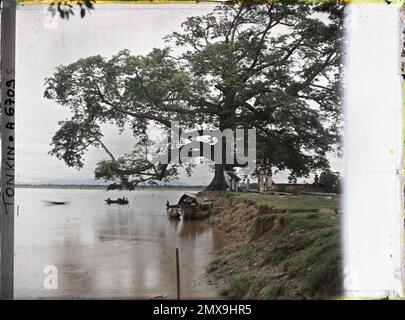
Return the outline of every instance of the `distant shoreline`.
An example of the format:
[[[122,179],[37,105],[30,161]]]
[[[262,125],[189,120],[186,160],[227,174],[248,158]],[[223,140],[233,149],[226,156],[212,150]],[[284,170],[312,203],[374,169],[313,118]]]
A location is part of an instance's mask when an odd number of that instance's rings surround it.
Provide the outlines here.
[[[18,184],[14,187],[18,188],[51,189],[78,189],[101,190],[107,190],[108,185],[88,185],[82,184],[75,185],[71,184],[67,185],[59,184]],[[133,191],[140,190],[195,190],[200,190],[205,188],[207,186],[171,186],[160,185],[158,186],[140,186],[136,187]]]

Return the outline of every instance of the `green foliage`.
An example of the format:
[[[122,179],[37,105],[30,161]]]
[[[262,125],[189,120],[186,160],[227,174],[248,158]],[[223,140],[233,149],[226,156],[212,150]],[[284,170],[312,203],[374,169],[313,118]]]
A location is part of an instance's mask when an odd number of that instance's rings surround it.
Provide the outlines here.
[[[266,159],[268,165],[277,170],[290,169],[293,176],[305,176],[313,169],[329,167],[326,153],[334,150],[338,143],[340,124],[339,75],[342,41],[342,9],[326,5],[293,4],[289,2],[281,1],[258,5],[252,3],[219,5],[213,12],[204,16],[190,17],[182,24],[183,30],[166,36],[166,48],[156,48],[144,56],[135,56],[125,49],[110,58],[95,56],[81,59],[69,65],[58,67],[53,76],[46,79],[44,96],[71,110],[72,118],[60,123],[61,127],[52,140],[52,154],[65,161],[66,165],[78,168],[82,166],[85,152],[90,145],[100,146],[102,124],[113,123],[121,130],[129,127],[135,136],[145,135],[149,125],[153,123],[163,130],[167,130],[171,121],[179,121],[183,130],[205,125],[213,129],[257,128],[257,153],[259,161]],[[145,173],[149,179],[168,179],[177,169],[172,166],[167,167],[151,176],[151,166],[146,166]],[[145,166],[134,166],[128,171],[141,174]],[[113,173],[99,169],[97,171],[100,177],[106,172],[105,179]],[[319,12],[326,13],[330,19],[318,19]],[[280,26],[285,32],[277,32]],[[132,154],[136,161],[138,154]]]
[[[229,287],[227,291],[228,295],[231,299],[242,299],[248,292],[254,280],[254,275],[250,272],[243,272],[241,273],[235,274],[230,277],[229,283]]]
[[[340,193],[341,185],[341,179],[338,172],[333,172],[330,170],[324,170],[320,175],[318,184],[320,189],[325,192],[338,193]]]
[[[266,295],[266,299],[269,300],[275,300],[279,297],[278,296],[282,289],[282,286],[280,282],[276,279],[275,279],[271,281]]]
[[[340,231],[337,218],[333,215],[327,214],[290,214],[283,217],[284,227],[282,231],[274,237],[266,255],[262,263],[264,265],[269,264],[283,266],[287,273],[288,277],[300,279],[300,291],[310,296],[339,295],[341,288],[342,275],[341,268],[341,255],[342,257]]]
[[[213,261],[208,265],[207,270],[208,273],[211,273],[217,270],[218,268],[218,266],[220,262],[219,260],[215,260]]]
[[[95,177],[96,179],[115,180],[117,177],[117,172],[119,172],[119,164],[117,161],[113,161],[103,160],[98,163],[96,168],[95,171]]]
[[[317,294],[319,295],[327,291],[331,288],[339,289],[341,286],[342,277],[341,270],[341,238],[339,233],[335,229],[333,233],[323,233],[324,237],[320,236],[307,251],[304,257],[306,266],[308,266],[309,271],[306,272],[306,276],[303,285],[303,290],[312,295]],[[329,288],[325,288],[326,283],[328,284]]]
[[[61,127],[53,137],[51,143],[54,147],[49,153],[52,155],[56,155],[58,159],[63,159],[68,166],[75,167],[79,169],[83,167],[83,163],[82,159],[84,154],[91,145],[97,146],[102,136],[99,125],[90,121],[85,121],[81,123],[73,121],[66,121],[68,122],[61,121],[59,123]]]
[[[273,228],[275,218],[280,218],[280,217],[276,215],[272,214],[263,214],[258,217],[255,220],[253,236],[256,238],[259,237]]]
[[[319,237],[323,238],[322,234],[323,234],[325,228],[329,228],[336,225],[336,220],[334,215],[322,214],[301,214],[290,214],[286,215],[282,214],[270,215],[271,218],[277,217],[283,220],[284,228],[273,240],[273,246],[269,250],[265,260],[274,263],[280,263],[290,256],[293,253],[308,247]],[[315,238],[313,234],[316,231],[320,233]],[[287,237],[291,237],[289,241]]]
[[[74,16],[73,6],[72,4],[67,2],[68,1],[54,1],[56,2],[51,2],[48,7],[48,11],[51,12],[52,16],[56,16],[57,12],[60,17],[60,18],[68,20],[70,16]],[[85,18],[86,12],[89,12],[94,9],[94,7],[93,3],[95,3],[95,0],[78,0],[76,3],[80,10],[80,14],[81,18]]]

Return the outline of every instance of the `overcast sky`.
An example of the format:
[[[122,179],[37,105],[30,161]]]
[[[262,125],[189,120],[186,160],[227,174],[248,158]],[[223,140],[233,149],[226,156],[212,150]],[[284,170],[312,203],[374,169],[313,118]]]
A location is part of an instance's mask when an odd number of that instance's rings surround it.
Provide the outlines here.
[[[57,17],[51,18],[47,10],[47,6],[29,6],[19,7],[17,14],[17,57],[16,61],[17,83],[17,110],[16,115],[17,127],[16,142],[17,146],[16,165],[17,183],[38,183],[62,181],[75,181],[79,182],[93,178],[93,171],[97,162],[106,157],[104,151],[93,148],[87,154],[84,168],[79,171],[67,167],[63,162],[48,154],[52,137],[58,128],[57,122],[69,117],[68,110],[43,97],[44,79],[52,75],[56,66],[69,64],[81,58],[94,55],[110,56],[125,48],[130,50],[134,54],[147,54],[153,47],[163,47],[162,37],[172,32],[181,30],[181,24],[188,16],[203,15],[211,11],[215,5],[204,4],[190,5],[97,5],[95,10],[83,19],[79,18],[78,12],[67,21]],[[130,134],[118,135],[115,127],[108,127],[105,131],[104,143],[117,155],[122,155],[130,150],[135,140]],[[206,166],[199,166],[191,179],[182,174],[182,181],[188,184],[205,184],[211,180],[212,175]],[[342,163],[333,157],[332,162],[334,168],[339,169]],[[286,175],[281,175],[280,179],[284,180]]]

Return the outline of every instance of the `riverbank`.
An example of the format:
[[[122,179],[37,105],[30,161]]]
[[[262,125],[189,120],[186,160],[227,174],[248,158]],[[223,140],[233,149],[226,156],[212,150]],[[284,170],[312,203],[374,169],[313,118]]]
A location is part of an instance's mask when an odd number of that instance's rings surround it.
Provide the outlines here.
[[[241,193],[226,194],[222,193],[210,193],[209,196],[215,199],[214,212],[207,223],[215,225],[227,234],[232,244],[217,252],[217,258],[208,266],[207,271],[214,280],[218,282],[222,295],[234,299],[306,299],[338,297],[341,291],[342,278],[339,197],[303,195],[273,195]]]

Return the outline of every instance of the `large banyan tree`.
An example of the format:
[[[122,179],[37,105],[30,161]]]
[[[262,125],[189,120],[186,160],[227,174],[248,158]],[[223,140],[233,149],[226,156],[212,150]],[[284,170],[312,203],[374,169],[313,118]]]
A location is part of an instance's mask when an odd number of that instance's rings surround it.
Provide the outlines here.
[[[143,57],[124,50],[111,57],[93,56],[81,59],[69,65],[58,67],[52,77],[47,78],[44,96],[71,110],[72,118],[60,122],[60,128],[52,138],[51,153],[72,167],[82,168],[86,151],[92,146],[103,148],[108,157],[100,160],[95,172],[97,178],[120,181],[118,186],[131,189],[140,182],[170,179],[184,163],[164,163],[151,161],[142,150],[146,147],[152,148],[147,129],[153,126],[165,134],[169,131],[172,121],[178,121],[182,130],[207,128],[218,129],[255,128],[257,133],[257,148],[258,162],[267,165],[271,171],[289,169],[293,177],[307,176],[312,170],[328,168],[327,153],[335,150],[339,142],[340,108],[339,92],[342,37],[342,8],[333,3],[316,5],[276,2],[258,5],[223,4],[218,6],[209,15],[190,17],[182,25],[182,31],[168,34],[165,48],[156,48]],[[103,141],[102,126],[106,123],[113,123],[122,130],[133,130],[135,148],[122,156],[113,155]],[[231,170],[240,164],[215,164],[214,176],[208,188],[214,190],[226,189],[224,170]]]

